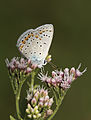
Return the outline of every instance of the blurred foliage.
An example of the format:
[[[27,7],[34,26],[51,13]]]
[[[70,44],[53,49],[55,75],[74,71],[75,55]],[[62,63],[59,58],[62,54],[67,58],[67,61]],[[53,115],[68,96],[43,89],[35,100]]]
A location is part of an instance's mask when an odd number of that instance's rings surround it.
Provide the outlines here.
[[[20,54],[16,47],[16,42],[18,38],[22,33],[28,29],[32,28],[36,28],[38,26],[43,25],[41,24],[51,23],[54,25],[55,29],[54,37],[50,52],[52,54],[53,62],[58,66],[63,67],[61,68],[68,67],[77,66],[80,62],[84,65],[82,69],[87,66],[88,67],[88,71],[80,78],[76,81],[74,82],[71,88],[66,96],[60,109],[56,115],[53,120],[91,120],[91,85],[90,87],[91,82],[90,78],[91,62],[91,12],[91,1],[89,0],[45,0],[47,1],[41,0],[1,0],[0,3],[0,28],[1,32],[0,37],[0,78],[0,112],[1,116],[0,119],[7,120],[9,120],[9,115],[15,112],[14,96],[12,90],[5,65],[4,61],[6,57],[10,58],[10,59],[15,56],[20,56]],[[51,69],[49,65],[46,69]]]

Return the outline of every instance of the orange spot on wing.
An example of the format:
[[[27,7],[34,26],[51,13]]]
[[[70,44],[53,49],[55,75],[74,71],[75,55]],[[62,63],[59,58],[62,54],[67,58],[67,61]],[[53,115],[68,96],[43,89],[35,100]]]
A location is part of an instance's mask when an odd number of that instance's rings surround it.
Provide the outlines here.
[[[42,31],[40,31],[39,34],[42,34]]]
[[[39,38],[40,40],[42,39],[40,38]]]
[[[31,34],[32,38],[34,35],[35,34]]]
[[[38,38],[38,35],[35,35],[36,38]]]
[[[19,48],[21,51],[24,45],[22,45],[19,47]]]
[[[24,39],[22,42],[24,45],[26,43]]]
[[[30,39],[31,35],[31,34],[27,36],[24,40],[28,40],[29,37]]]

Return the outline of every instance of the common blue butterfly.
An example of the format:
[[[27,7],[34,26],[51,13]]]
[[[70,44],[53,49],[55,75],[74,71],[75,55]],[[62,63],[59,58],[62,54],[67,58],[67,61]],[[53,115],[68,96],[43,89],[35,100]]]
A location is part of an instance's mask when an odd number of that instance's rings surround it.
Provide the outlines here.
[[[19,38],[17,42],[17,45],[16,45],[21,53],[28,59],[30,60],[32,64],[36,64],[40,67],[42,67],[44,64],[45,58],[47,57],[50,46],[52,41],[54,29],[52,24],[46,24],[44,25],[43,25],[35,29],[30,29],[23,33]]]

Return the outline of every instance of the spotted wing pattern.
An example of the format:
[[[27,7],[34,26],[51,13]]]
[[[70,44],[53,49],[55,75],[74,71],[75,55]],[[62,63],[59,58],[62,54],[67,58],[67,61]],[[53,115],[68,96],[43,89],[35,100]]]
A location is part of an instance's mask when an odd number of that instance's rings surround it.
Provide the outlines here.
[[[52,41],[53,35],[53,30],[54,32],[53,25],[51,24],[46,24],[44,25],[43,25],[35,29],[30,29],[23,33],[19,38],[17,42],[17,46],[19,50],[26,58],[31,60],[32,62],[33,63],[37,63],[35,64],[41,65],[43,64],[45,59],[47,55]]]

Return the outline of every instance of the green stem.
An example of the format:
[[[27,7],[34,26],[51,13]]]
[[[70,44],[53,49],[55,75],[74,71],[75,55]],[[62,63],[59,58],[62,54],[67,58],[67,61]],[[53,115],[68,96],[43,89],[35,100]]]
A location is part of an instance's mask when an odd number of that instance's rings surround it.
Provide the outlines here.
[[[58,110],[63,100],[66,93],[64,93],[64,95],[60,98],[55,110],[54,111],[52,115],[47,119],[50,120],[54,117]]]
[[[34,71],[31,73],[31,90],[33,90],[34,82],[34,78],[36,74]]]
[[[20,112],[19,103],[21,90],[22,86],[24,82],[22,82],[19,84],[19,88],[16,95],[16,109],[17,115],[19,120],[23,120],[21,117]]]
[[[54,88],[51,88],[55,98],[56,104],[57,106],[58,102],[57,96],[54,90],[52,89]]]

